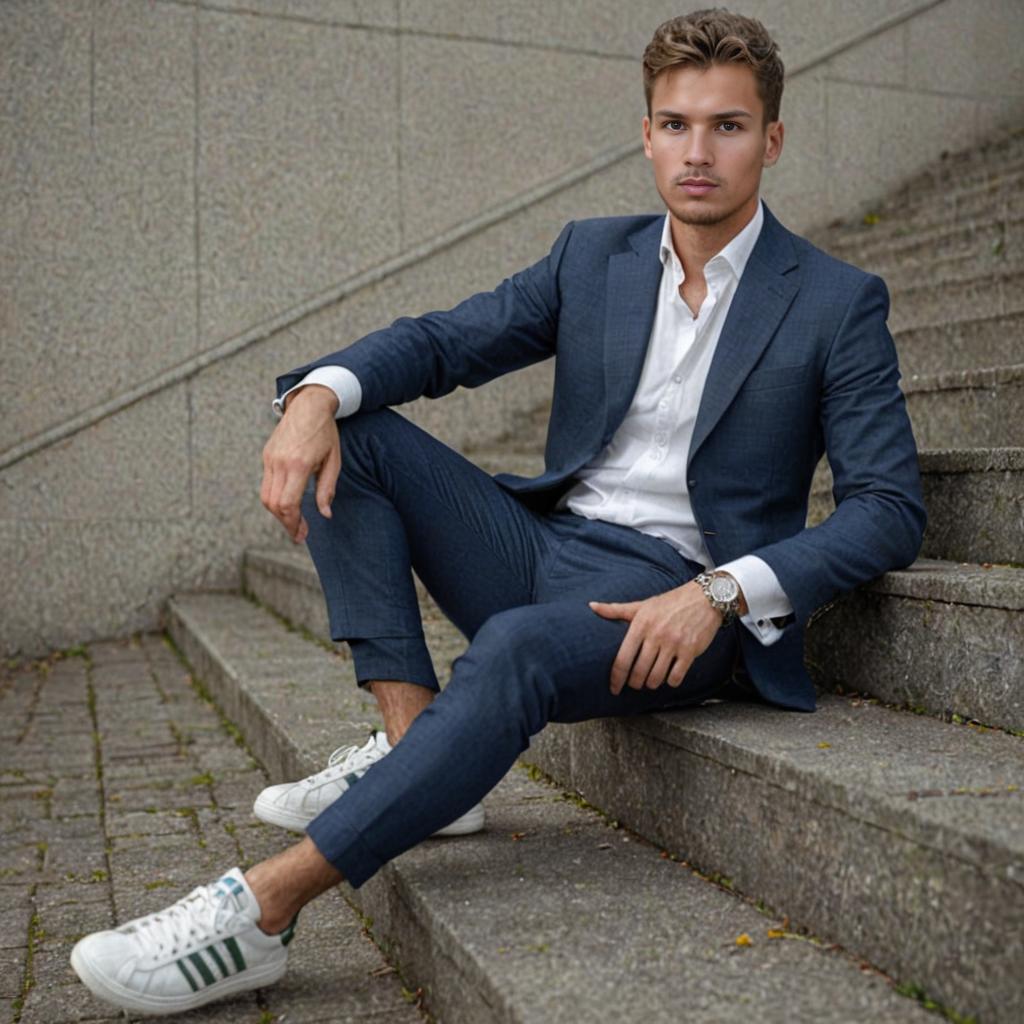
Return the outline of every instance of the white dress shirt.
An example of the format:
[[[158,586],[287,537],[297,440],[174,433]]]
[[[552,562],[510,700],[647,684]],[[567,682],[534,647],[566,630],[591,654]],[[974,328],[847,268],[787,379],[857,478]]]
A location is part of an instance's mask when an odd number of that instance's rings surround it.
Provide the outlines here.
[[[666,214],[660,253],[663,269],[654,322],[637,390],[624,419],[608,447],[577,472],[577,482],[563,495],[558,506],[581,516],[626,525],[664,540],[688,559],[711,569],[712,563],[693,513],[686,484],[686,463],[700,401],[710,364],[735,291],[764,221],[760,202],[752,220],[703,268],[708,292],[695,318],[679,293],[685,275],[672,241],[670,219]],[[764,646],[775,642],[782,633],[771,620],[792,613],[792,607],[772,569],[761,558],[748,555],[717,567],[736,578],[749,608],[741,621]],[[295,388],[315,383],[329,387],[339,398],[339,418],[356,413],[361,401],[361,388],[355,375],[345,367],[329,366],[312,370]],[[274,404],[277,410],[293,388]]]

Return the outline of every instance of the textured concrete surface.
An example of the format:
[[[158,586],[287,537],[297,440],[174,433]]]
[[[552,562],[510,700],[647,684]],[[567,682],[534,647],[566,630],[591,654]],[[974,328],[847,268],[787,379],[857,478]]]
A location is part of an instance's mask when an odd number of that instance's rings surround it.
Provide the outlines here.
[[[1014,0],[990,0],[984,4],[970,5],[942,3],[908,23],[907,80],[912,88],[999,98],[1024,95],[1024,81],[1012,36],[1006,27],[1019,22],[1020,9]],[[942,61],[935,60],[935,53],[942,53]]]
[[[243,510],[230,520],[206,518],[154,521],[125,519],[94,521],[0,521],[0,560],[6,585],[0,589],[0,638],[5,654],[37,652],[50,645],[71,646],[105,632],[111,636],[125,636],[158,622],[169,591],[198,587],[237,588],[240,583],[240,559],[231,546],[240,537],[275,539],[280,528],[262,510],[249,514]]]
[[[0,40],[5,61],[0,93],[4,118],[0,155],[4,215],[0,222],[0,345],[4,367],[0,388],[4,448],[193,354],[196,344],[194,251],[192,13],[180,6],[117,1],[100,5],[50,2],[4,4]]]
[[[1024,168],[1024,135],[1017,124],[970,148],[975,170],[966,181],[959,155],[948,151],[892,193],[877,197],[870,210],[871,217],[846,219],[838,231],[830,231],[830,243],[839,252],[898,238],[923,228],[934,228],[944,224],[979,222],[985,219],[1003,217],[1019,208],[1019,181]]]
[[[973,191],[968,194],[973,208],[968,215],[960,211],[945,219],[916,226],[913,218],[905,218],[897,210],[894,221],[885,221],[886,213],[875,213],[881,220],[873,233],[865,233],[861,239],[851,238],[843,245],[834,248],[835,253],[850,262],[888,277],[902,269],[926,264],[944,271],[954,259],[960,269],[964,257],[973,255],[994,264],[998,259],[1021,259],[1021,216],[1024,211],[1024,189],[1020,175],[1013,175],[999,191]],[[897,229],[888,233],[878,229],[888,222]],[[955,211],[959,205],[956,199],[951,199]]]
[[[757,896],[849,948],[856,948],[900,977],[911,978],[946,1005],[984,1020],[1013,1021],[1021,1015],[1021,994],[1015,981],[1024,902],[1019,880],[1024,854],[1024,746],[1019,738],[892,711],[863,700],[824,697],[815,715],[799,715],[761,707],[723,704],[684,714],[651,716],[574,727],[569,738],[572,775],[567,782],[612,816],[698,865],[727,874],[738,891]],[[542,749],[529,755],[545,767]]]
[[[191,513],[189,396],[187,384],[157,394],[149,403],[132,406],[58,445],[40,452],[36,458],[16,464],[0,474],[0,521],[80,522],[113,530],[112,523],[130,520],[183,520]],[[160,459],[146,458],[144,453],[160,451]]]
[[[646,0],[625,6],[610,0],[574,0],[554,6],[531,0],[482,0],[467,6],[455,0],[402,5],[401,26],[448,35],[482,37],[517,44],[560,47],[639,57],[649,40],[654,28],[662,21],[681,13],[681,9],[666,3]],[[855,5],[834,0],[816,3],[811,0],[749,0],[742,12],[760,18],[779,39],[785,40],[784,55],[788,65],[797,66],[825,50],[878,24],[883,18],[916,8],[915,0],[863,0]]]
[[[424,992],[427,1008],[442,1021],[611,1021],[639,1015],[654,1021],[674,1021],[683,1003],[693,1021],[746,1021],[752,1012],[766,1020],[791,1021],[872,1019],[897,1021],[926,1019],[918,1005],[897,997],[874,975],[838,951],[810,942],[781,942],[768,932],[788,934],[785,923],[733,897],[635,838],[625,835],[562,799],[558,792],[513,772],[486,800],[490,822],[484,833],[452,841],[430,841],[402,856],[355,895],[391,956]],[[262,755],[262,744],[296,750],[300,760],[318,759],[323,741],[319,723],[305,711],[325,712],[316,681],[295,692],[280,715],[263,702],[268,672],[255,647],[296,657],[294,638],[266,614],[235,598],[192,598],[176,629],[192,652],[204,648],[205,684],[229,702],[231,691],[250,692],[269,715],[253,744]],[[308,644],[327,674],[339,676],[337,657]],[[745,933],[751,945],[736,944]]]
[[[159,636],[145,636],[133,642],[92,644],[77,656],[4,669],[0,682],[0,779],[2,838],[0,842],[0,918],[6,924],[0,958],[2,1018],[22,1024],[56,1024],[130,1019],[91,995],[69,968],[69,951],[80,936],[161,908],[236,863],[244,867],[282,850],[290,842],[287,834],[255,820],[251,802],[268,777],[196,689],[181,662]],[[288,974],[279,985],[167,1020],[247,1024],[270,1020],[302,1022],[416,1022],[424,1018],[403,996],[401,982],[363,932],[362,923],[336,889],[304,911],[291,950]]]
[[[980,370],[959,370],[928,377],[920,376],[904,382],[907,404],[918,445],[923,448],[1001,447],[1024,447],[1024,428],[1019,419],[1020,408],[1024,408],[1024,364]]]
[[[640,121],[644,112],[643,96],[637,87],[637,68],[629,61],[445,39],[404,37],[401,54],[402,117],[398,158],[403,171],[400,205],[405,245],[423,241],[634,137],[640,144]],[[580,95],[602,113],[598,118],[580,117]],[[519,111],[508,102],[513,94]]]
[[[210,343],[230,336],[395,253],[401,245],[398,202],[396,37],[283,19],[249,18],[204,10],[199,13],[199,60],[198,191],[202,229],[199,274],[201,284],[200,335]]]
[[[993,125],[978,123],[979,105],[973,98],[902,89],[898,94],[907,122],[899,146],[893,146],[882,126],[891,114],[889,104],[894,91],[887,86],[833,80],[828,83],[828,144],[833,166],[837,172],[830,180],[830,204],[835,211],[854,208],[864,201],[863,186],[858,184],[864,165],[872,166],[873,189],[877,195],[898,186],[922,165],[921,154],[928,151],[950,116],[955,117],[970,135],[965,141],[979,142]]]
[[[961,279],[935,281],[924,277],[920,283],[904,287],[891,293],[892,304],[889,320],[890,329],[895,333],[907,328],[945,323],[949,321],[989,317],[996,314],[1020,312],[1024,307],[1024,273],[1019,269],[1001,269]]]
[[[1024,550],[1024,448],[978,449],[975,453],[943,452],[927,453],[922,456],[922,482],[929,519],[922,551],[922,556],[959,561],[1021,563]]]
[[[257,14],[265,17],[286,16],[294,19],[313,20],[330,25],[381,27],[392,28],[397,25],[399,0],[218,0],[216,7],[246,14]]]
[[[992,366],[1024,363],[1024,312],[996,315],[976,320],[952,320],[947,323],[901,331],[895,337],[902,372],[907,376],[983,366]]]
[[[1024,734],[1024,629],[1020,628],[1024,604],[1024,570],[959,565],[949,562],[921,560],[905,571],[887,574],[868,588],[841,599],[811,625],[807,639],[807,661],[819,686],[864,693],[935,715],[957,715]]]
[[[1022,448],[962,448],[920,451],[919,462],[928,520],[921,553],[923,557],[975,563],[1019,563],[1024,544],[1024,456]],[[831,472],[824,458],[816,471],[810,496],[808,523],[814,525],[824,520],[834,509]]]

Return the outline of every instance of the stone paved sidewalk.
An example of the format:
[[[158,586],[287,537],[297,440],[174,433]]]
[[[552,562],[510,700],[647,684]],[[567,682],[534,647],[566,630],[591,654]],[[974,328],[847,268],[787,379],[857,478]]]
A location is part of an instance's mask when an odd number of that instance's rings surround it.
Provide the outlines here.
[[[73,943],[84,934],[163,907],[234,864],[246,866],[286,847],[288,834],[258,822],[251,813],[252,798],[268,782],[264,771],[236,740],[230,723],[223,722],[161,636],[146,636],[130,642],[94,644],[66,656],[3,670],[0,688],[0,1022],[39,1024],[130,1019],[95,999],[73,974],[68,959]],[[286,978],[272,988],[166,1020],[250,1024],[357,1021],[420,1024],[424,1019],[364,932],[360,921],[336,889],[302,912]]]

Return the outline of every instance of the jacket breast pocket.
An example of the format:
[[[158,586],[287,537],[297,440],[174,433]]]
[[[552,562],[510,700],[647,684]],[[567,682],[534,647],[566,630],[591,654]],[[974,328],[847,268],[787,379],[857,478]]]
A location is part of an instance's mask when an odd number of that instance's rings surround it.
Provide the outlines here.
[[[809,363],[766,368],[753,371],[745,380],[741,390],[745,392],[776,390],[782,388],[799,386],[805,383],[810,367]]]

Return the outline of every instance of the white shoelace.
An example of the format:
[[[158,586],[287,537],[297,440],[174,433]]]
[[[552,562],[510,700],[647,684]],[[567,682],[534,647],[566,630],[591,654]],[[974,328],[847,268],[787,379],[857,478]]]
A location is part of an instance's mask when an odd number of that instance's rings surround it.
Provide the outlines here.
[[[242,909],[239,898],[220,882],[195,889],[185,897],[165,909],[132,922],[132,930],[142,953],[157,962],[167,954],[176,956],[226,932],[225,919]]]
[[[326,768],[304,779],[303,783],[307,786],[312,786],[352,772],[364,771],[380,758],[375,734],[361,748],[357,745],[348,745],[337,748],[329,757]]]

